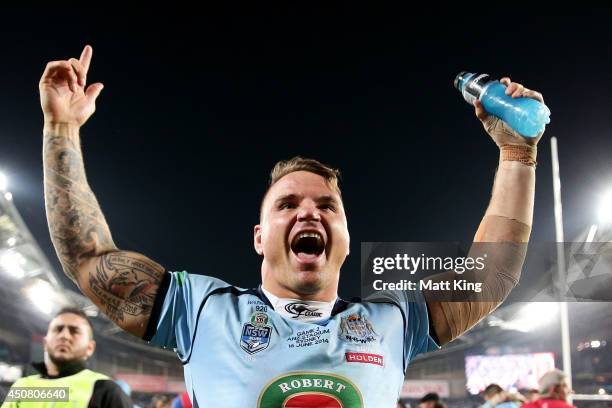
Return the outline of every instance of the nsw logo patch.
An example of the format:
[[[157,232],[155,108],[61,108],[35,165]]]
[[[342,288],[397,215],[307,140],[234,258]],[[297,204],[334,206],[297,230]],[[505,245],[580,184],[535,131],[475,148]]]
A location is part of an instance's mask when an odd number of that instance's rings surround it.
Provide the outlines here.
[[[243,325],[240,341],[241,348],[250,354],[254,354],[263,350],[269,346],[272,332],[272,328],[268,324],[268,316],[264,313],[254,313],[251,317],[250,322]]]

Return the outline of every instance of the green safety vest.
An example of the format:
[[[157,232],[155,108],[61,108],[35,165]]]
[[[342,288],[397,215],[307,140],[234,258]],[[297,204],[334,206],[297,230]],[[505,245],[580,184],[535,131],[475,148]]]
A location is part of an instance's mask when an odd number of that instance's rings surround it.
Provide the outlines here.
[[[0,408],[80,408],[87,408],[90,400],[93,393],[94,385],[97,380],[108,380],[109,376],[86,369],[77,373],[66,377],[52,379],[42,378],[40,374],[30,376],[19,379],[13,384],[11,388],[18,387],[30,387],[34,388],[47,387],[67,387],[69,390],[68,396],[69,402],[5,402]]]

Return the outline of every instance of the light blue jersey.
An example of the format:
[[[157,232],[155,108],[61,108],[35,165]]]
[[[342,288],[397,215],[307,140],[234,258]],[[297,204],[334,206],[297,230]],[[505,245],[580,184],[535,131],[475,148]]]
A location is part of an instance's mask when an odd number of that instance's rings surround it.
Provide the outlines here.
[[[236,408],[252,407],[273,408],[323,407],[330,408],[393,407],[397,401],[408,362],[417,355],[438,348],[430,334],[427,308],[424,301],[410,302],[394,293],[386,293],[375,301],[363,302],[336,301],[331,317],[315,323],[306,323],[283,316],[274,311],[261,289],[240,289],[215,278],[183,272],[173,272],[166,275],[160,289],[145,338],[156,345],[175,349],[184,366],[185,379],[194,407],[213,407]]]

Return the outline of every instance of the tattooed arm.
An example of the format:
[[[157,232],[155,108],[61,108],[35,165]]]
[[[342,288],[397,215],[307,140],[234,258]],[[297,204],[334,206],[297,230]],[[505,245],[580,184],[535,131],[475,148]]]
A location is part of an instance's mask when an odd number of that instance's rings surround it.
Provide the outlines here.
[[[142,254],[119,250],[115,245],[103,214],[86,178],[80,143],[79,129],[95,111],[95,101],[103,87],[99,82],[85,88],[86,78],[93,50],[87,45],[79,59],[49,62],[39,84],[42,107],[45,119],[43,138],[43,154],[46,209],[51,238],[64,271],[95,304],[120,327],[141,338],[146,329],[155,297],[165,269]]]
[[[518,283],[525,258],[532,225],[536,176],[535,168],[537,152],[537,144],[543,133],[534,138],[523,137],[499,119],[487,113],[477,99],[474,103],[476,117],[480,119],[486,131],[499,148],[500,152],[498,168],[489,205],[476,233],[469,255],[473,258],[489,254],[484,269],[460,275],[463,278],[482,284],[483,288],[482,292],[471,296],[459,296],[460,301],[453,299],[440,301],[440,295],[433,292],[425,293],[433,326],[441,344],[447,343],[471,328],[501,305],[511,291]],[[506,94],[513,98],[528,97],[544,103],[543,95],[505,77],[500,80],[506,87]],[[455,272],[450,272],[450,280],[459,277]]]

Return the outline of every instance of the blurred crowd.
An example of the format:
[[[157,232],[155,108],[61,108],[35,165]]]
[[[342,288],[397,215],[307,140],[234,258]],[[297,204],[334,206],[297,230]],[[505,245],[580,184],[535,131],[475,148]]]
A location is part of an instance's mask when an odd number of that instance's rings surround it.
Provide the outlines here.
[[[489,384],[483,391],[481,395],[482,400],[480,405],[475,405],[469,401],[453,401],[452,406],[463,407],[471,407],[476,406],[480,408],[575,408],[575,406],[568,402],[572,391],[568,385],[567,379],[564,373],[559,370],[553,370],[544,374],[538,381],[538,389],[530,389],[519,392],[509,392],[503,389],[500,385],[493,383]],[[418,406],[418,408],[452,408],[443,401],[437,393],[428,393],[421,398],[416,404],[411,404],[409,401],[399,400],[397,404],[397,408],[412,408]]]

